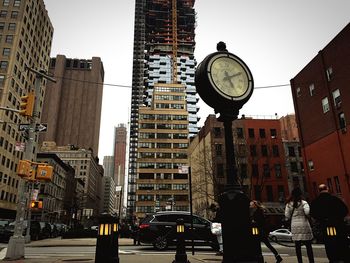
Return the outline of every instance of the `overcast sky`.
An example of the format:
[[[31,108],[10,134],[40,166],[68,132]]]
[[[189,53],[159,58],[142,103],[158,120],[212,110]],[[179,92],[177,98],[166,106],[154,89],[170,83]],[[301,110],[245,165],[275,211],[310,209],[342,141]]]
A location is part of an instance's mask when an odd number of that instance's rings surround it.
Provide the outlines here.
[[[218,0],[197,0],[195,6],[197,15],[196,46],[195,54],[198,64],[208,54],[216,51],[216,43],[222,41],[226,42],[228,50],[243,59],[252,71],[256,88],[251,98],[241,110],[239,114],[274,116],[275,112],[280,117],[294,112],[290,87],[262,88],[267,86],[288,84],[291,79],[350,22],[350,0],[344,0]],[[50,18],[54,28],[54,35],[51,56],[61,54],[71,58],[89,59],[94,56],[101,57],[104,65],[105,73],[105,83],[131,86],[134,18],[134,0],[44,0]],[[104,156],[112,154],[113,137],[114,127],[121,123],[127,124],[130,112],[131,88],[104,86],[104,90],[100,133],[99,156],[101,164]],[[200,102],[200,126],[204,122],[208,114],[214,113],[212,109]]]

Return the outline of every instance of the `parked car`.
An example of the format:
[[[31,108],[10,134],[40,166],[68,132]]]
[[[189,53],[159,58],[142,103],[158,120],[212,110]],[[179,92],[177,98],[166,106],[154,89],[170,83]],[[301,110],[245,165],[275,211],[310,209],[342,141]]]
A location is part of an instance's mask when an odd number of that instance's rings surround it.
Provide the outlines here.
[[[278,229],[269,233],[269,237],[275,242],[282,241],[286,241],[291,242],[292,240],[292,233],[287,229]]]
[[[62,223],[57,223],[55,224],[58,232],[58,236],[61,236],[68,230],[67,225],[66,225]]]
[[[15,230],[15,226],[16,222],[11,222],[3,228],[0,231],[1,240],[7,242],[13,234]],[[40,226],[39,222],[35,221],[31,221],[30,226],[30,234],[31,240],[38,240],[40,231]],[[22,235],[25,236],[27,232],[27,220],[24,220],[23,225],[23,230]]]
[[[185,242],[189,245],[193,237],[195,245],[208,245],[217,250],[218,246],[217,237],[211,233],[210,221],[196,215],[193,215],[193,232],[190,231],[191,223],[191,217],[189,212],[177,211],[163,211],[148,216],[140,222],[138,236],[140,243],[153,244],[154,248],[158,250],[164,250],[170,245],[176,245],[176,220],[180,218],[184,219],[185,229]]]
[[[51,225],[47,222],[43,222],[41,221],[39,222],[40,226],[40,230],[39,239],[43,239],[50,238],[52,234],[52,230]],[[32,223],[34,222],[38,222],[36,221],[32,221]]]
[[[8,226],[13,220],[9,219],[0,219],[0,242],[7,242],[9,240],[10,234],[7,230],[6,230]]]

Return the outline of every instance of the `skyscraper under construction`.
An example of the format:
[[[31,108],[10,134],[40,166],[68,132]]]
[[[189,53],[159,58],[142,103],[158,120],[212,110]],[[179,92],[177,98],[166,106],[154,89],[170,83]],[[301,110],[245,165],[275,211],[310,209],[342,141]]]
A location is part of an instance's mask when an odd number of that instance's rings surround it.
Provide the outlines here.
[[[138,145],[139,111],[139,106],[151,106],[154,84],[164,84],[169,83],[185,85],[186,97],[186,107],[188,114],[188,132],[189,136],[195,135],[198,131],[197,123],[199,119],[197,115],[198,109],[196,105],[197,101],[194,79],[196,62],[194,58],[195,38],[195,17],[194,4],[195,0],[135,0],[135,17],[133,67],[131,108],[130,123],[129,161],[128,180],[128,197],[127,204],[129,216],[135,214],[136,208],[137,151]]]

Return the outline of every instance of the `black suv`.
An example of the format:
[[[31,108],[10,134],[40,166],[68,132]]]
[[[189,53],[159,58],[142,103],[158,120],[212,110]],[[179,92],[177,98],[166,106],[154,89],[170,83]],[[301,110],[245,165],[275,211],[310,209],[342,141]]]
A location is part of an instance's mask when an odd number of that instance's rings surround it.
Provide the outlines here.
[[[150,215],[143,219],[139,226],[139,242],[144,243],[153,244],[154,248],[161,250],[166,249],[170,245],[176,245],[176,219],[183,218],[185,225],[185,239],[187,244],[192,243],[192,235],[195,245],[208,245],[217,250],[218,246],[217,237],[211,233],[211,222],[203,218],[193,214],[193,231],[191,231],[191,216],[189,212],[177,211],[163,211]]]

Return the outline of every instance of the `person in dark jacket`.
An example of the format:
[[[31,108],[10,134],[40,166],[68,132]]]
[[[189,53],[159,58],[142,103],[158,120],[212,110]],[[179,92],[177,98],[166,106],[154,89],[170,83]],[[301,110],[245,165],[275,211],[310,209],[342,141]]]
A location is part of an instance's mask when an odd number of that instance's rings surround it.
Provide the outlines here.
[[[266,223],[264,211],[264,208],[260,202],[256,200],[252,200],[250,203],[251,213],[251,217],[253,221],[261,232],[261,240],[270,250],[275,256],[276,259],[276,263],[278,263],[282,261],[282,257],[278,254],[277,250],[272,246],[268,239],[268,231],[266,231]]]
[[[324,184],[320,184],[319,189],[320,195],[312,201],[311,206],[310,216],[314,218],[321,228],[323,233],[325,233],[325,237],[324,239],[327,256],[330,262],[350,262],[350,257],[349,246],[347,238],[346,227],[344,219],[348,213],[348,209],[344,202],[339,198],[330,194],[328,187]],[[336,235],[329,239],[326,234],[327,232],[327,227],[335,227],[336,231]]]

